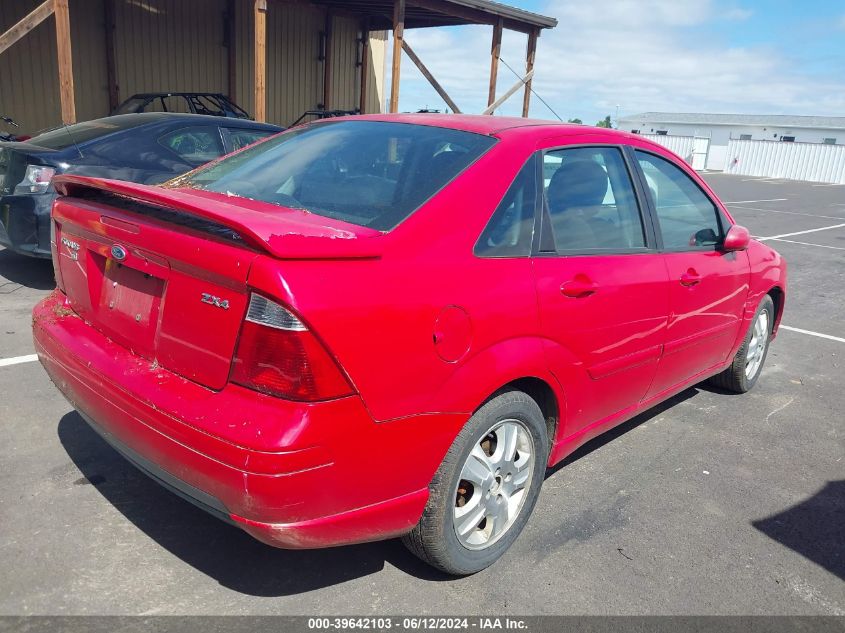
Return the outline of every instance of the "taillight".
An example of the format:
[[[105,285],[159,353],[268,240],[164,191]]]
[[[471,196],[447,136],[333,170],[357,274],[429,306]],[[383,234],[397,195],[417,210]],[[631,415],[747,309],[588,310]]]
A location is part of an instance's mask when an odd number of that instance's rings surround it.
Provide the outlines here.
[[[304,401],[316,401],[337,398],[352,393],[353,389],[337,364],[322,344],[299,318],[284,307],[260,295],[253,293],[241,331],[231,373],[231,381],[261,392],[288,399]]]
[[[34,194],[38,194],[46,192],[55,173],[55,168],[37,165],[27,165],[25,174],[23,179],[15,188],[15,194],[29,193]]]

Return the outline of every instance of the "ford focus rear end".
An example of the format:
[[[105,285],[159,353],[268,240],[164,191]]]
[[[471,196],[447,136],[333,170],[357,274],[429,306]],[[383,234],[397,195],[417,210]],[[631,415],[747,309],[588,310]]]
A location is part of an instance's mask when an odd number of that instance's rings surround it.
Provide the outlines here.
[[[323,162],[296,156],[339,135],[350,148],[373,140],[372,129],[319,128],[314,139],[307,134],[279,143],[270,168],[290,171],[297,195],[314,205],[331,204],[343,211],[318,215],[298,208],[291,195],[278,191],[271,203],[248,199],[262,178],[244,183],[237,169],[250,149],[218,167],[230,175],[217,192],[203,186],[162,188],[69,176],[56,183],[61,195],[53,210],[53,253],[58,289],[34,309],[34,335],[38,356],[57,386],[94,429],[139,468],[186,498],[272,544],[285,547],[319,547],[384,538],[405,533],[417,522],[428,496],[427,484],[465,415],[450,414],[406,416],[397,423],[379,424],[361,397],[354,378],[298,306],[297,287],[327,303],[333,298],[332,277],[339,267],[368,270],[381,258],[386,231],[491,145],[489,138],[452,131],[453,155],[427,171],[425,182],[388,209],[375,207],[369,188],[391,182],[388,177],[351,183],[357,198],[334,199]],[[365,160],[384,160],[383,172],[392,169],[390,152],[443,149],[442,132],[401,134],[411,126],[398,126],[400,134],[387,132]],[[346,213],[359,214],[357,224],[340,219]]]

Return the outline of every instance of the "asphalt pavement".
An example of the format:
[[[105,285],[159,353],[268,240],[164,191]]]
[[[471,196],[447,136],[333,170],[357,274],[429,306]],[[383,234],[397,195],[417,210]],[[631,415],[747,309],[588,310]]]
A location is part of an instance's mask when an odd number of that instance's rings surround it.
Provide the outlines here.
[[[740,397],[701,386],[695,387],[588,444],[548,475],[532,520],[512,549],[494,567],[468,578],[453,579],[429,569],[393,541],[317,551],[282,551],[264,545],[157,486],[114,452],[73,411],[31,356],[30,310],[53,286],[51,263],[0,251],[0,570],[0,614],[372,614],[845,614],[845,196],[845,187],[709,174],[705,176],[739,221],[778,249],[789,262],[790,285],[783,329],[773,345],[756,389]]]

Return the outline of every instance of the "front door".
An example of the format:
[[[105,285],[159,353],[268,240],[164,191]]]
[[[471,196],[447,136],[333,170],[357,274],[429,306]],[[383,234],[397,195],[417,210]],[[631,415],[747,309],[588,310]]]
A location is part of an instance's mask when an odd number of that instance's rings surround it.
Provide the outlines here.
[[[649,223],[645,221],[633,186],[628,163],[619,147],[597,146],[555,150],[544,152],[544,180],[545,202],[540,251],[532,260],[539,303],[541,328],[546,341],[546,354],[551,370],[563,386],[566,399],[566,417],[563,432],[567,437],[637,404],[643,398],[654,377],[665,331],[668,311],[668,282],[665,262],[655,247]]]
[[[727,222],[716,205],[685,170],[667,159],[642,150],[636,150],[635,154],[642,171],[656,217],[669,279],[670,314],[663,355],[648,396],[660,394],[725,361],[737,338],[747,294],[750,270],[745,251],[726,253],[719,249],[727,228]]]

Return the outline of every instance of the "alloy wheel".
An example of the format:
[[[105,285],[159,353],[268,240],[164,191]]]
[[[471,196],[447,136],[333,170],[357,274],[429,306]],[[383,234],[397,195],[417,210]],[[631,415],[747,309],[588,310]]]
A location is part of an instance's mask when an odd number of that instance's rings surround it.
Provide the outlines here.
[[[453,508],[453,526],[459,542],[466,548],[476,550],[485,549],[501,538],[510,528],[521,511],[530,486],[534,468],[535,450],[533,437],[524,424],[516,419],[507,419],[497,423],[473,446],[462,468],[455,495],[455,504]]]

